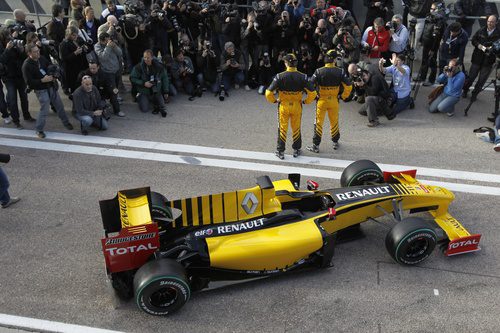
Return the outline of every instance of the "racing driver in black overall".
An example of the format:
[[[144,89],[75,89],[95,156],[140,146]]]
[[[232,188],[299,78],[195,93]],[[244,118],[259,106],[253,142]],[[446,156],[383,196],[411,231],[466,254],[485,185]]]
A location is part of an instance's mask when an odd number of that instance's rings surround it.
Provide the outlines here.
[[[316,92],[308,79],[306,74],[297,71],[297,57],[293,54],[287,54],[284,58],[286,67],[286,71],[277,74],[266,91],[265,95],[267,100],[271,103],[278,103],[278,124],[279,130],[276,155],[279,159],[284,159],[284,154],[289,120],[291,123],[293,142],[292,146],[293,150],[293,157],[300,156],[302,143],[301,136],[301,127],[302,105],[311,103],[316,97]],[[306,99],[303,101],[303,93],[307,94]],[[275,96],[276,91],[278,92],[278,100]]]
[[[336,50],[329,50],[324,57],[325,66],[318,69],[314,72],[311,80],[317,89],[319,98],[317,102],[313,141],[313,145],[306,148],[313,152],[318,153],[323,131],[323,123],[327,112],[330,123],[330,133],[334,150],[338,149],[338,141],[340,137],[339,126],[338,122],[339,116],[339,92],[344,100],[350,95],[352,88],[350,81],[344,74],[342,69],[334,66],[337,55]]]

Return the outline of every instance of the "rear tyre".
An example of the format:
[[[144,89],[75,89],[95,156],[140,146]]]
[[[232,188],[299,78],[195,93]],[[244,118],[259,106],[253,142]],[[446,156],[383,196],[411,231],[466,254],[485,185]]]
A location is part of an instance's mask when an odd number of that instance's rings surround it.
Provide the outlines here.
[[[387,235],[385,241],[387,250],[393,259],[398,263],[404,265],[415,265],[427,259],[435,248],[437,241],[437,236],[434,230],[428,222],[420,218],[415,217],[411,217],[402,220],[391,229]]]
[[[147,263],[138,270],[134,278],[134,287],[136,303],[139,308],[145,312],[152,315],[163,316],[172,313],[179,309],[189,300],[191,291],[187,281],[186,272],[183,266],[179,263],[170,259],[161,259],[153,261]]]
[[[153,219],[158,218],[172,218],[172,212],[170,207],[168,207],[166,203],[168,202],[167,198],[161,194],[156,192],[151,192],[152,217]]]
[[[359,160],[352,163],[343,170],[340,180],[340,183],[342,187],[365,185],[369,183],[382,183],[384,179],[383,173],[376,163],[369,160]]]

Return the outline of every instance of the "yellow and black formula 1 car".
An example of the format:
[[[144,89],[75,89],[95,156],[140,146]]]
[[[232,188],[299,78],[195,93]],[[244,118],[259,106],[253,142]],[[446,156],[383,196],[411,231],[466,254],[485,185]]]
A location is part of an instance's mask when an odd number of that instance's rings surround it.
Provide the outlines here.
[[[308,266],[330,267],[335,244],[343,237],[351,237],[361,222],[388,215],[398,221],[388,233],[385,241],[388,252],[395,261],[404,265],[418,264],[429,257],[437,244],[447,256],[479,250],[480,234],[471,234],[454,218],[448,213],[448,206],[454,198],[453,193],[441,187],[422,184],[415,179],[416,170],[390,173],[382,172],[376,164],[367,160],[360,160],[349,165],[342,174],[340,188],[319,191],[317,183],[308,180],[306,190],[299,189],[300,175],[292,174],[286,179],[272,182],[268,176],[258,177],[256,187],[235,191],[170,201],[161,195],[146,188],[119,191],[115,198],[100,202],[105,234],[102,245],[108,275],[115,290],[122,297],[134,297],[139,308],[152,315],[166,315],[182,307],[189,299],[191,292],[208,287],[210,280],[233,280],[278,274]],[[404,210],[410,213],[429,212],[431,219],[415,217],[402,218]]]

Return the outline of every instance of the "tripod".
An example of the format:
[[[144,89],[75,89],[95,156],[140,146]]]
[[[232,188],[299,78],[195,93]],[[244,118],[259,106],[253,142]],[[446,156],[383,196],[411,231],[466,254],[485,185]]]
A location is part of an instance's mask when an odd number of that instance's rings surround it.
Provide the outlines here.
[[[500,97],[500,84],[496,83],[500,79],[499,74],[500,76],[500,58],[497,58],[497,59],[492,69],[496,70],[495,71],[495,77],[486,85],[479,91],[478,95],[487,88],[492,85],[494,86],[495,103],[494,107],[493,118],[495,118],[499,111]],[[475,100],[471,98],[471,99],[464,111],[464,116],[468,116],[468,112]]]

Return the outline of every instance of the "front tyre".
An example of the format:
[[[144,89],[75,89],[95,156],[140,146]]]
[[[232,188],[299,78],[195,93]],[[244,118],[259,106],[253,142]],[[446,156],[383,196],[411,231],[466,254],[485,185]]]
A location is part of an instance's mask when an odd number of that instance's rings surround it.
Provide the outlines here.
[[[411,217],[404,219],[393,227],[388,233],[385,241],[387,250],[393,259],[398,263],[404,265],[415,265],[427,259],[435,248],[437,241],[436,233],[428,222],[418,217]]]
[[[134,285],[135,297],[137,305],[140,309],[149,314],[159,316],[163,316],[174,312],[182,307],[189,299],[191,291],[187,279],[184,267],[179,263],[170,259],[161,259],[153,261],[147,263],[138,270],[134,278]]]
[[[352,163],[343,170],[340,180],[341,187],[345,187],[363,185],[374,183],[382,183],[384,179],[383,173],[376,163],[372,161],[368,160],[359,160]]]

